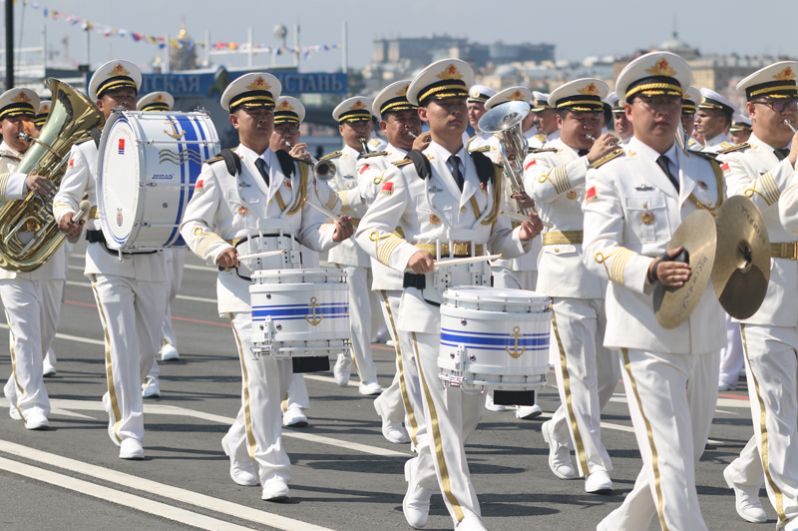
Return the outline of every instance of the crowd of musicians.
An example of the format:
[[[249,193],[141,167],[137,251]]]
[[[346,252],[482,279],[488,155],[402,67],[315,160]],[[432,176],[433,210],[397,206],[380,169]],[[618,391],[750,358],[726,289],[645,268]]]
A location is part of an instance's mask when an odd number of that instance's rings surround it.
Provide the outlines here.
[[[656,520],[663,530],[706,530],[697,495],[695,469],[707,442],[719,390],[731,389],[745,370],[753,422],[750,441],[723,473],[740,517],[752,523],[768,520],[758,494],[763,483],[780,529],[798,530],[798,241],[798,85],[798,62],[779,62],[750,74],[736,85],[745,101],[743,110],[715,90],[694,88],[688,62],[670,52],[652,52],[631,61],[616,78],[612,94],[602,80],[587,78],[569,82],[546,94],[515,86],[496,91],[477,83],[470,64],[456,59],[437,60],[411,79],[393,82],[372,98],[357,96],[342,101],[333,111],[344,147],[316,162],[299,135],[306,110],[298,99],[281,95],[280,81],[268,72],[244,74],[226,86],[220,101],[239,137],[240,145],[204,162],[179,230],[189,250],[217,269],[218,313],[231,323],[241,369],[241,406],[235,421],[221,441],[234,483],[260,487],[264,501],[288,501],[291,464],[280,435],[283,426],[307,426],[308,393],[302,375],[292,373],[292,362],[252,351],[249,281],[238,274],[240,242],[260,221],[301,242],[303,265],[330,264],[346,272],[352,347],[336,356],[333,371],[338,384],[347,385],[354,360],[361,395],[372,396],[387,441],[410,445],[415,454],[404,465],[404,517],[414,529],[426,526],[432,494],[440,491],[456,530],[484,530],[477,493],[470,475],[465,446],[484,409],[512,409],[519,420],[541,415],[534,401],[508,406],[500,396],[444,384],[437,374],[442,294],[436,281],[436,260],[494,253],[488,281],[493,287],[534,291],[551,299],[550,362],[561,404],[541,428],[552,474],[561,479],[583,478],[586,493],[612,493],[612,462],[601,436],[600,415],[621,379],[642,461],[632,492],[596,526],[601,530],[644,530]],[[50,104],[28,89],[11,89],[0,95],[0,199],[5,203],[34,193],[52,199],[53,217],[70,242],[87,239],[84,274],[90,279],[104,333],[107,431],[123,460],[144,458],[143,398],[159,395],[158,362],[179,357],[168,309],[180,286],[186,248],[123,255],[108,250],[97,213],[99,143],[95,137],[72,147],[60,186],[43,176],[16,172],[17,165],[45,122]],[[657,287],[678,288],[690,280],[691,264],[669,242],[682,221],[697,210],[715,211],[734,194],[748,197],[761,211],[772,246],[770,280],[763,304],[753,316],[740,322],[726,315],[712,289],[707,287],[693,311],[675,328],[665,328],[656,320],[651,297]],[[57,370],[52,348],[66,281],[66,246],[31,273],[0,269],[0,293],[10,331],[11,375],[4,389],[11,416],[32,430],[48,428],[50,407],[44,377]],[[107,119],[115,109],[170,111],[175,100],[167,93],[138,94],[142,76],[137,65],[117,59],[98,68],[89,82],[88,95]],[[501,141],[477,125],[484,112],[514,102],[525,102],[530,109],[521,126],[529,151],[523,155],[522,190],[511,186],[503,170]],[[383,320],[395,350],[396,377],[382,390],[370,349],[376,322]],[[454,272],[456,286],[474,284],[476,276]],[[371,130],[377,122],[382,140]]]

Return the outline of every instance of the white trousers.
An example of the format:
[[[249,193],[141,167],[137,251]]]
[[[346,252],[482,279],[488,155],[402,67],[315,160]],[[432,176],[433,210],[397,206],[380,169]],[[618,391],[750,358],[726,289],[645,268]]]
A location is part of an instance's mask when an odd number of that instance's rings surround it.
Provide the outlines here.
[[[287,391],[287,395],[283,405],[285,410],[291,407],[298,407],[302,409],[306,409],[309,408],[309,396],[303,373],[291,373]]]
[[[726,344],[720,354],[720,364],[718,384],[724,386],[733,386],[737,384],[740,375],[744,369],[743,352],[740,334],[739,324],[732,321],[731,317],[726,314]]]
[[[746,362],[749,394],[755,437],[769,499],[782,525],[798,516],[798,425],[798,360],[796,352],[798,345],[798,328],[765,326],[745,324],[740,327]],[[736,467],[738,471],[748,468],[748,475],[753,481],[762,477],[752,471],[756,464],[753,454],[744,450]]]
[[[621,353],[622,375],[632,421],[643,464],[632,491],[626,497],[623,503],[599,523],[597,530],[634,531],[649,529],[652,519],[657,516],[661,528],[673,531],[698,531],[707,529],[700,511],[695,481],[695,466],[704,450],[714,413],[717,396],[716,379],[720,353],[691,354],[666,354],[624,349]]]
[[[163,250],[166,263],[166,269],[168,276],[168,285],[166,294],[167,298],[166,312],[162,327],[163,342],[176,347],[177,343],[171,319],[171,306],[181,288],[187,253],[187,247],[173,247]]]
[[[55,336],[60,314],[64,284],[64,280],[42,280],[9,279],[0,281],[0,298],[5,308],[6,320],[10,330],[9,341],[12,373],[4,388],[4,393],[9,402],[15,405],[24,419],[30,413],[37,412],[49,417],[50,411],[49,399],[43,380],[43,360]]]
[[[291,378],[292,364],[291,359],[277,360],[266,354],[256,356],[252,351],[251,330],[252,323],[250,312],[231,314],[231,321],[239,357],[242,376],[242,389],[241,406],[234,422],[225,436],[229,447],[238,461],[253,459],[258,466],[261,484],[277,476],[287,482],[290,478],[290,460],[283,446],[281,437],[282,423],[281,401],[286,392]]]
[[[144,435],[142,381],[153,365],[153,358],[158,351],[161,343],[161,331],[166,305],[164,292],[167,288],[165,281],[144,281],[126,277],[107,275],[90,275],[91,282],[104,332],[105,350],[105,362],[107,391],[102,399],[109,416],[108,434],[117,446],[123,439],[132,438],[142,441]]]
[[[537,271],[518,271],[512,270],[506,267],[492,266],[491,269],[493,281],[493,287],[500,288],[522,289],[527,290],[534,291],[537,283]]]
[[[555,298],[552,305],[552,328],[550,340],[550,358],[556,359],[555,370],[561,404],[553,415],[553,437],[555,441],[575,450],[579,472],[585,478],[590,472],[613,470],[610,457],[601,439],[600,424],[601,411],[611,398],[620,378],[620,367],[617,354],[602,346],[606,321],[603,300],[587,299]]]
[[[484,396],[479,392],[464,392],[461,388],[445,387],[438,376],[439,334],[403,332],[407,334],[416,359],[423,400],[425,423],[420,424],[416,437],[417,456],[411,459],[412,474],[420,485],[434,490],[436,481],[455,526],[467,516],[472,515],[481,516],[477,495],[471,479],[464,448],[465,439],[476,429],[483,408]]]
[[[351,351],[354,356],[357,372],[362,383],[377,383],[377,373],[372,354],[371,343],[371,314],[369,269],[364,267],[344,266],[348,282],[349,307],[351,340]]]
[[[394,378],[390,386],[383,391],[375,400],[392,425],[398,425],[404,422],[413,445],[415,445],[419,422],[424,422],[421,392],[415,360],[412,351],[412,347],[407,341],[407,333],[399,334],[397,328],[397,318],[402,290],[379,290],[378,295],[382,303],[381,308],[390,337],[394,341],[396,370]]]

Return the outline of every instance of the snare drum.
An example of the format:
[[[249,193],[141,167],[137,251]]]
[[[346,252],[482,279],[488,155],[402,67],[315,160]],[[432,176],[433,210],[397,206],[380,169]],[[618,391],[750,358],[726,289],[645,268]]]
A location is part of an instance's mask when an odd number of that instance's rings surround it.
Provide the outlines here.
[[[269,354],[277,358],[308,357],[335,354],[348,349],[350,341],[347,277],[343,270],[334,268],[316,268],[312,269],[278,270],[260,270],[253,273],[250,288],[252,312],[252,350],[257,353]]]
[[[101,227],[108,247],[123,252],[143,252],[156,250],[182,243],[179,232],[179,225],[204,161],[215,155],[220,149],[217,133],[209,115],[202,113],[124,111],[113,114],[104,128],[99,150],[97,198]]]
[[[497,390],[530,390],[544,386],[548,369],[550,322],[549,298],[535,292],[515,289],[499,289],[484,287],[462,287],[444,292],[441,314],[440,348],[438,357],[439,375],[445,384],[471,389],[486,388]]]

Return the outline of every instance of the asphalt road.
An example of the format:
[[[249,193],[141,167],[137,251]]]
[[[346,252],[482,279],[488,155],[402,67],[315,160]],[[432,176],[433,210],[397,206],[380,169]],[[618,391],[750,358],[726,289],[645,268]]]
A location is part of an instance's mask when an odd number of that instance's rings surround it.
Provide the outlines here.
[[[191,257],[180,296],[173,308],[181,360],[162,364],[161,398],[145,402],[145,461],[121,461],[106,432],[107,421],[99,400],[105,388],[101,329],[91,292],[82,274],[83,258],[73,251],[62,321],[55,345],[58,355],[58,375],[46,381],[53,407],[50,431],[30,432],[7,416],[4,402],[0,403],[0,529],[21,529],[181,529],[191,527],[215,529],[333,529],[346,530],[409,529],[400,510],[404,492],[403,463],[410,455],[409,445],[393,445],[383,439],[371,399],[358,395],[356,376],[348,387],[337,387],[329,374],[318,373],[306,379],[311,396],[310,427],[285,431],[285,443],[293,464],[292,503],[275,505],[260,500],[260,488],[235,486],[228,476],[228,462],[219,443],[239,406],[240,379],[231,330],[216,314],[214,272]],[[542,393],[543,418],[518,422],[511,413],[485,412],[477,432],[469,441],[467,451],[486,526],[494,531],[530,528],[541,530],[590,529],[619,504],[631,487],[641,464],[621,387],[603,415],[603,438],[614,462],[615,496],[586,495],[582,480],[558,481],[549,470],[540,425],[559,403],[553,388]],[[733,459],[753,432],[743,381],[737,391],[722,394],[711,436],[714,442],[699,464],[697,476],[701,506],[709,529],[726,531],[774,527],[775,514],[762,491],[762,500],[772,520],[762,527],[741,521],[735,513],[733,494],[723,485],[722,468]],[[382,385],[389,385],[393,372],[392,351],[380,344],[374,350]],[[428,529],[449,529],[452,525],[439,494],[434,496]],[[0,354],[0,371],[5,378],[11,371],[8,352]],[[6,340],[6,328],[0,329],[0,344]]]

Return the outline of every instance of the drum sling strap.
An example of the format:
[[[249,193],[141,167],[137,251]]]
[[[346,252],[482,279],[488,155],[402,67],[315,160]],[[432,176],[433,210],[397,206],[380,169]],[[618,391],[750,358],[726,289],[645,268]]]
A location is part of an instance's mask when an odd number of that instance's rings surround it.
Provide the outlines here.
[[[491,160],[481,152],[471,152],[470,155],[475,165],[480,183],[485,186],[496,179],[493,164]],[[428,179],[431,174],[431,164],[429,160],[421,151],[413,149],[409,151],[406,156],[412,162],[419,177],[424,180]],[[406,272],[403,277],[403,288],[413,287],[423,291],[426,287],[426,278],[424,274],[418,274]],[[472,195],[471,202],[471,206],[474,212],[475,218],[479,219],[480,213],[476,200]],[[440,306],[440,304],[425,299],[426,302],[434,306]]]

